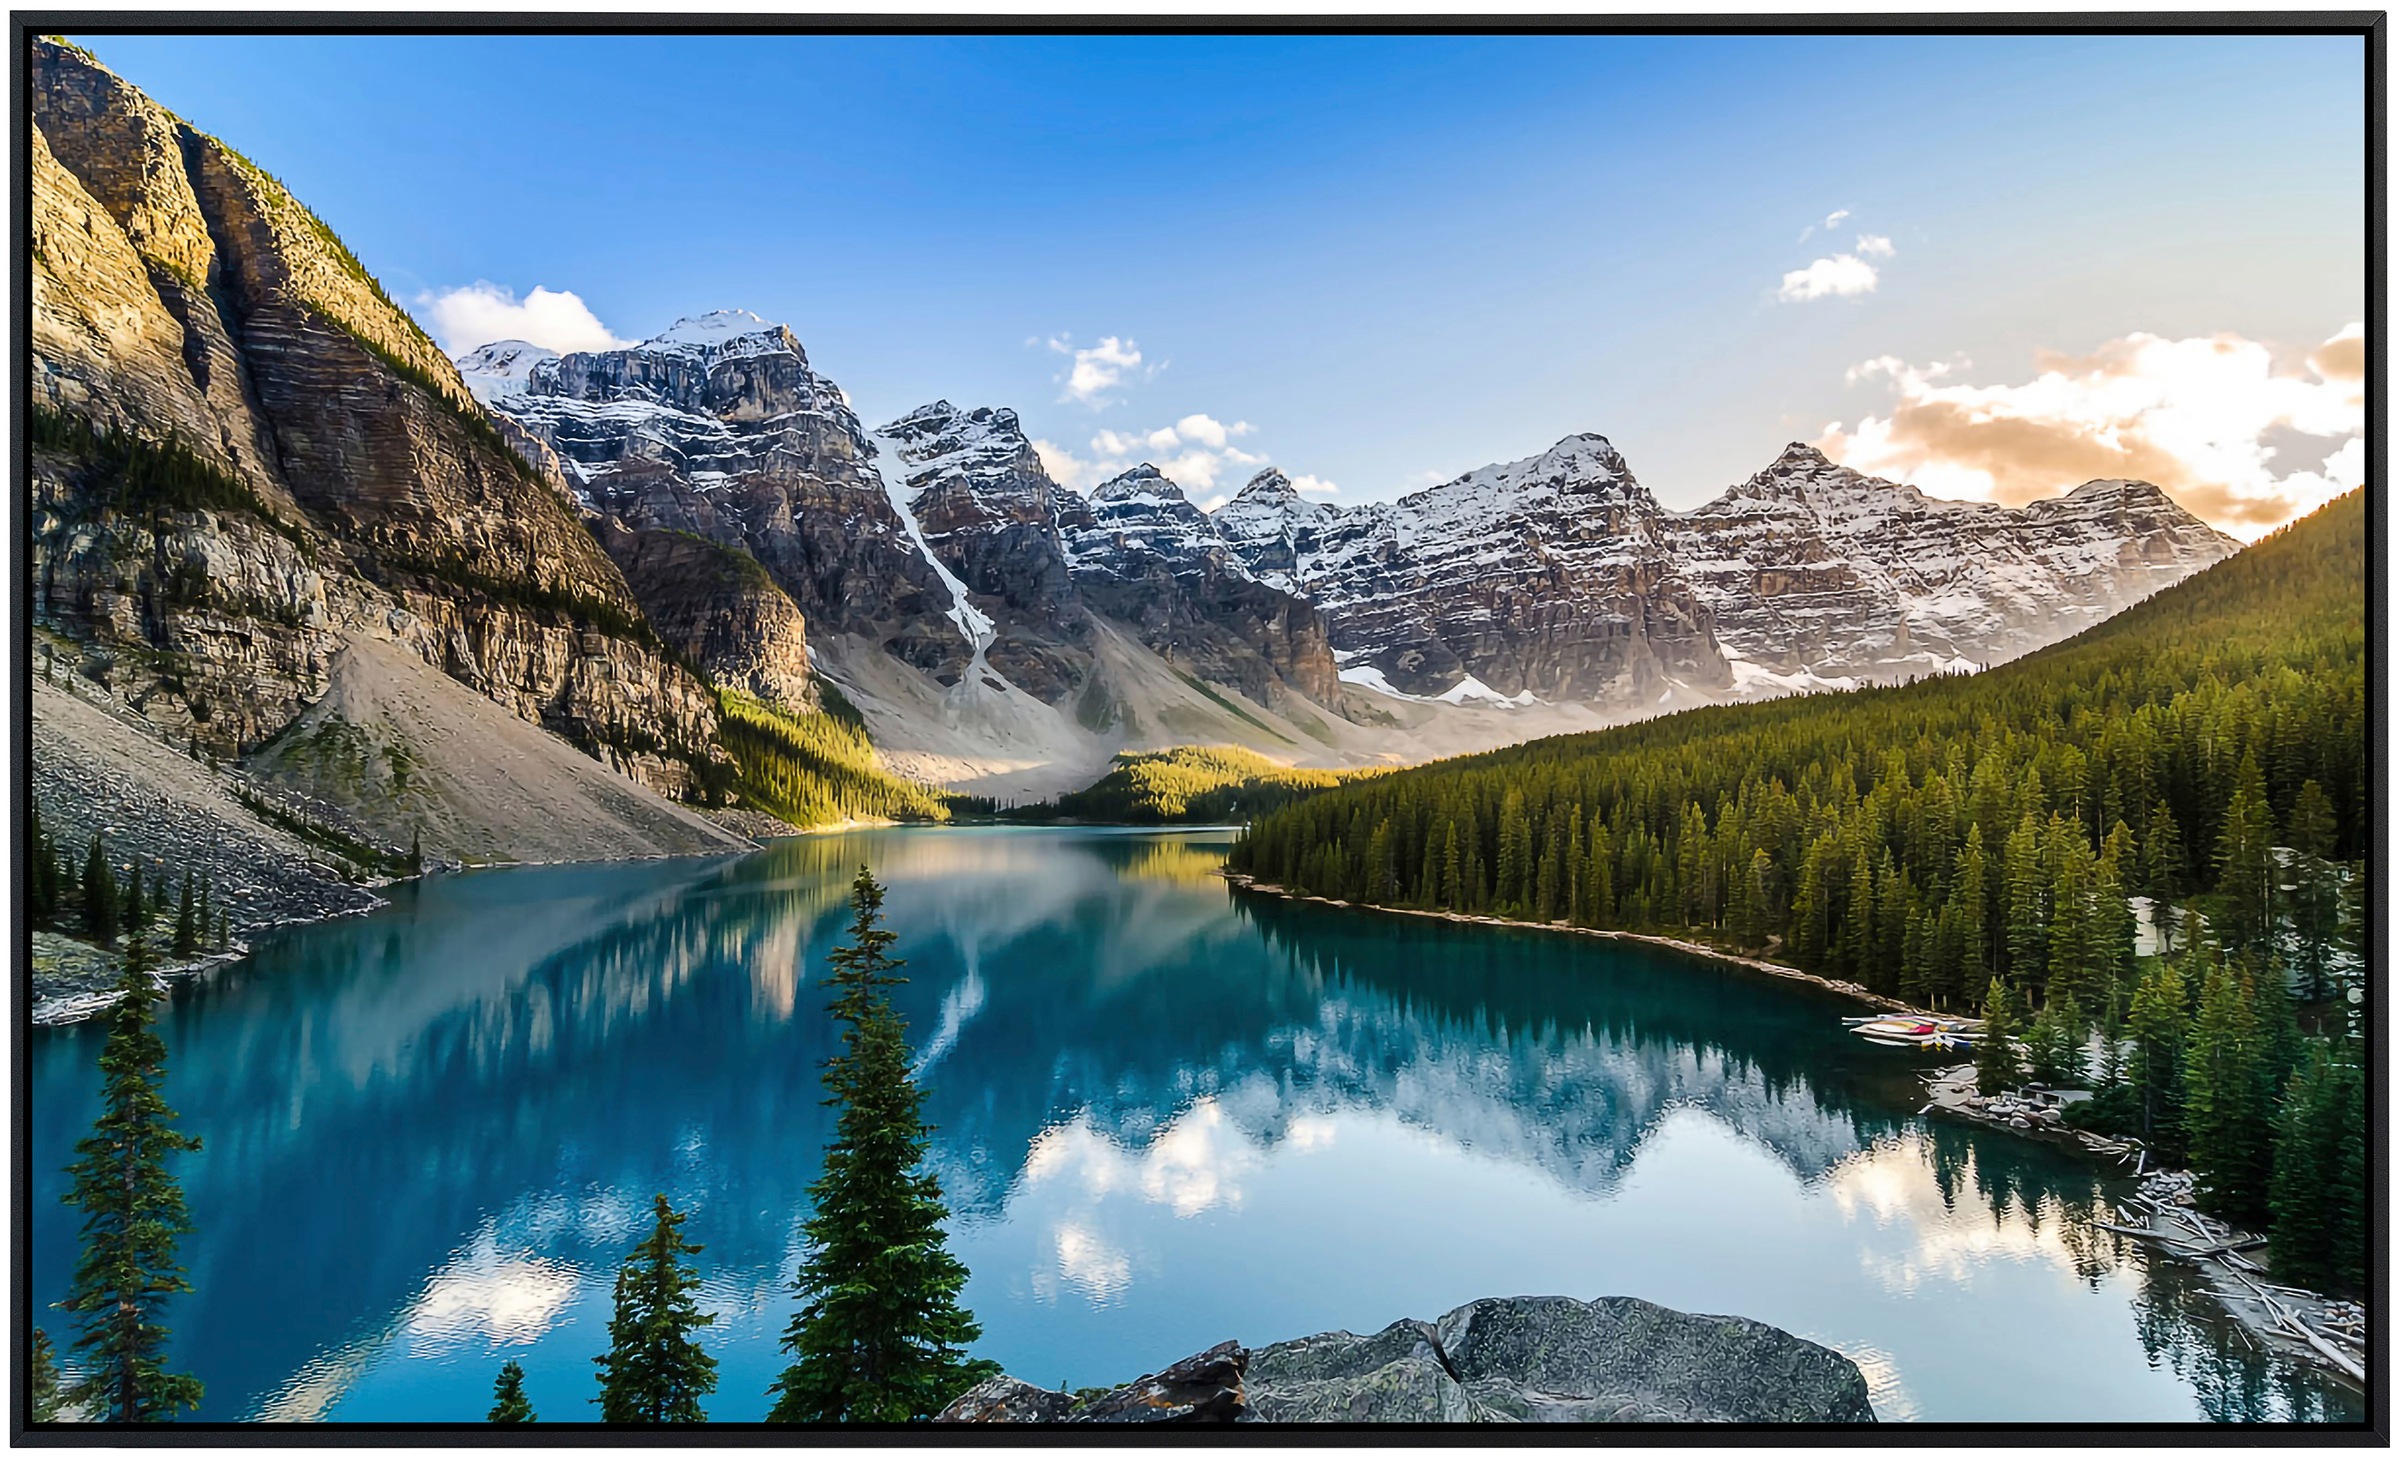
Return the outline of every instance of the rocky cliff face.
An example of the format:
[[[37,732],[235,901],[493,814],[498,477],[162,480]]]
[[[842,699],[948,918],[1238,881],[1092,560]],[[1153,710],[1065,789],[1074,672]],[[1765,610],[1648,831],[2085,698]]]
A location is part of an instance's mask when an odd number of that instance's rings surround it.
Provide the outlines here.
[[[1732,675],[1713,639],[1710,620],[1667,548],[1668,517],[1603,437],[1571,436],[1540,456],[1485,468],[1397,501],[1341,510],[1302,501],[1279,472],[1262,473],[1219,512],[1220,530],[1248,567],[1264,580],[1302,593],[1324,608],[1345,677],[1404,694],[1633,704],[1653,702],[1671,684],[1711,693],[1731,686]]]
[[[1986,503],[1946,501],[1836,465],[1812,448],[1795,442],[1766,470],[1670,525],[1669,546],[1714,618],[1718,639],[1749,681],[1883,680],[1994,663],[2060,640],[2237,551],[2240,544],[2199,522],[2148,482],[2094,481],[2064,496],[2013,510]]]
[[[894,499],[912,516],[927,550],[966,592],[985,622],[987,665],[1044,702],[1057,703],[1081,685],[1091,670],[1089,616],[1066,562],[1054,508],[1057,491],[1011,411],[986,407],[968,410],[940,400],[912,411],[874,433]]]
[[[683,531],[630,529],[611,517],[594,522],[594,532],[622,572],[660,639],[708,672],[715,682],[795,714],[814,712],[821,704],[807,644],[805,618],[791,598],[749,553]]]
[[[1216,523],[1155,467],[1145,463],[1103,484],[1086,499],[1068,492],[1057,492],[1057,518],[1072,572],[1088,601],[1133,628],[1144,643],[1200,678],[1236,687],[1257,702],[1275,706],[1288,687],[1321,704],[1335,704],[1340,693],[1324,614],[1313,604],[1252,574],[1219,533]]]
[[[458,361],[467,383],[510,428],[555,455],[571,488],[588,509],[636,531],[678,530],[745,553],[761,564],[819,634],[851,634],[951,683],[963,674],[973,647],[953,621],[954,595],[884,481],[876,447],[833,383],[815,371],[787,328],[729,309],[689,319],[630,349],[559,355],[514,340],[483,346]]]
[[[673,792],[719,755],[707,691],[660,654],[619,573],[561,495],[504,445],[454,369],[313,214],[235,151],[191,128],[71,46],[40,40],[33,45],[35,470],[33,484],[36,623],[169,734],[232,752],[275,734],[324,689],[329,657],[345,637],[367,633],[399,644],[521,716],[556,731],[636,777]]]
[[[1872,1423],[1874,1416],[1864,1373],[1843,1354],[1744,1317],[1690,1315],[1632,1298],[1522,1297],[1473,1301],[1433,1321],[1401,1320],[1368,1337],[1333,1331],[1251,1350],[1229,1341],[1087,1401],[1002,1375],[959,1395],[936,1422],[1014,1423],[1624,1422]]]

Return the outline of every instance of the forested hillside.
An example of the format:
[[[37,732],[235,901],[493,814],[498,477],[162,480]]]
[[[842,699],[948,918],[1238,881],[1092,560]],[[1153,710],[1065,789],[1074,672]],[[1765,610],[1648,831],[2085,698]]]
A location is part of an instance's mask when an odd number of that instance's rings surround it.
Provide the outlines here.
[[[1341,771],[1284,766],[1253,752],[1230,745],[1119,754],[1109,774],[1089,788],[1061,796],[1053,805],[1030,807],[1023,818],[1045,818],[1050,815],[1136,824],[1231,822],[1262,815],[1371,771]]]
[[[2356,1076],[2309,1061],[2290,998],[2323,999],[2355,926],[2368,833],[2365,499],[2355,493],[2079,637],[1982,675],[1681,714],[1601,733],[1553,739],[1343,786],[1263,817],[1232,853],[1232,868],[1292,889],[1356,901],[1699,936],[1939,1007],[1988,1011],[2026,1033],[2036,1072],[2057,1075],[2094,1022],[2139,1042],[2123,1120],[2213,1177],[2218,1208],[2263,1221],[2270,1182],[2267,1129],[2303,1118],[2290,1075],[2304,1070],[2327,1161],[2355,1134],[2354,1114],[2325,1114],[2323,1080]],[[2135,895],[2192,908],[2206,927],[2169,965],[2136,958]],[[2340,1019],[2321,1007],[2308,1020],[2331,1031]]]
[[[804,828],[858,819],[947,820],[955,807],[983,808],[978,804],[894,774],[884,765],[857,721],[831,708],[794,716],[731,689],[719,689],[720,733],[737,767],[740,803]]]

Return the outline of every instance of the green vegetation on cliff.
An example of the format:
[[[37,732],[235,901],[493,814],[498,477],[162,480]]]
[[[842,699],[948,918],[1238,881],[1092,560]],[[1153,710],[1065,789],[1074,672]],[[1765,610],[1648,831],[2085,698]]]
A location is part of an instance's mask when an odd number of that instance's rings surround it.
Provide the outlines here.
[[[171,432],[163,441],[151,441],[112,426],[100,427],[83,414],[36,403],[31,411],[30,444],[72,460],[81,470],[79,485],[85,500],[133,514],[178,510],[206,510],[247,515],[295,541],[303,540],[297,528],[282,518],[245,480],[194,452]]]
[[[740,768],[737,784],[742,803],[803,828],[853,819],[946,820],[951,816],[955,799],[938,789],[896,776],[884,765],[862,728],[834,712],[790,715],[735,691],[719,690],[721,740]]]

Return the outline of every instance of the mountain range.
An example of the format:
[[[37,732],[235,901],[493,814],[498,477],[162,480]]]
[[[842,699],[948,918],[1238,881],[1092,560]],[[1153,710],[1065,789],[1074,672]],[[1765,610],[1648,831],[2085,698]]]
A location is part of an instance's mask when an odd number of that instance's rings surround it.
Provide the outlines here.
[[[37,662],[69,668],[124,714],[195,755],[232,756],[389,842],[418,833],[450,854],[526,855],[528,818],[492,809],[515,795],[560,824],[639,824],[632,842],[682,850],[729,839],[678,805],[722,803],[740,770],[719,732],[720,692],[862,723],[884,762],[907,776],[1005,801],[1050,796],[1097,780],[1119,750],[1229,743],[1309,766],[1399,764],[1728,699],[1970,670],[2055,641],[2238,549],[2147,483],[2099,481],[2018,510],[1941,499],[1848,470],[1802,444],[1694,511],[1665,510],[1606,438],[1585,433],[1395,501],[1343,507],[1303,498],[1281,471],[1264,470],[1212,512],[1148,464],[1080,493],[1051,478],[1013,410],[936,400],[880,425],[862,421],[788,328],[736,310],[693,317],[631,348],[564,354],[503,340],[448,359],[310,209],[233,148],[195,129],[67,43],[33,44],[33,588]],[[553,735],[556,762],[476,762],[494,713]]]
[[[787,329],[737,310],[689,319],[631,349],[559,355],[516,340],[484,345],[457,360],[466,383],[618,540],[687,532],[762,562],[817,631],[816,670],[838,684],[887,746],[942,757],[919,721],[938,699],[948,728],[991,728],[984,754],[1043,753],[1082,765],[1074,738],[1146,747],[1208,730],[1146,720],[1144,690],[1159,664],[1207,687],[1237,718],[1267,710],[1310,732],[1313,745],[1223,725],[1237,741],[1332,763],[1408,756],[1397,740],[1467,708],[1487,744],[1559,727],[1562,711],[1595,723],[1726,698],[1965,672],[2066,637],[2239,548],[2146,482],[2096,481],[2022,509],[1943,500],[1847,469],[1797,442],[1751,479],[1690,513],[1665,510],[1605,437],[1575,434],[1536,456],[1483,468],[1395,502],[1340,507],[1303,498],[1280,470],[1265,470],[1208,512],[1148,463],[1079,494],[1052,480],[1012,410],[932,402],[877,428],[864,425]],[[1148,652],[1148,676],[1125,663],[1127,641]],[[723,674],[703,643],[681,645]]]

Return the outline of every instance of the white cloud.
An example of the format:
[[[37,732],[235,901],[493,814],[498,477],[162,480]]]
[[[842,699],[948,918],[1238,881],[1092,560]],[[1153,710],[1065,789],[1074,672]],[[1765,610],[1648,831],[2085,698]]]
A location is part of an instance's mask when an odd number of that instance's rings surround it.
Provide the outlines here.
[[[576,293],[537,286],[521,300],[511,290],[483,279],[465,287],[419,294],[416,302],[443,348],[454,356],[495,340],[520,339],[561,353],[624,348],[632,342],[616,338]]]
[[[1855,250],[1859,256],[1888,259],[1894,256],[1896,249],[1888,237],[1870,234],[1862,234],[1856,239]]]
[[[1806,267],[1785,273],[1776,297],[1783,302],[1804,302],[1830,296],[1848,297],[1873,292],[1878,280],[1876,268],[1854,254],[1838,254],[1831,257],[1817,259]]]
[[[2143,478],[2173,493],[2188,508],[2232,535],[2251,540],[2364,483],[2364,325],[2352,323],[2287,368],[2266,344],[2233,335],[2171,339],[2141,332],[2109,341],[2087,356],[2040,353],[2035,377],[2019,384],[1976,385],[1959,378],[1966,366],[1917,366],[1889,357],[1864,362],[1849,373],[1853,382],[1885,380],[1895,397],[1888,414],[1829,425],[1818,445],[1832,457],[1860,470],[1912,482],[1938,495],[2021,504],[2094,479]],[[2329,442],[2325,456],[2292,460],[2294,434]]]
[[[1164,365],[1143,369],[1143,356],[1135,341],[1111,335],[1088,348],[1076,348],[1069,336],[1060,335],[1047,340],[1049,349],[1072,358],[1071,368],[1060,379],[1064,392],[1059,398],[1099,408],[1111,402],[1107,394],[1138,372],[1144,379]]]
[[[1289,477],[1294,490],[1303,495],[1332,495],[1339,493],[1339,487],[1332,482],[1310,475],[1303,474]]]
[[[1228,439],[1248,434],[1252,428],[1247,421],[1226,425],[1205,414],[1194,413],[1181,418],[1173,428],[1173,433],[1184,440],[1201,443],[1217,449],[1224,449]]]
[[[1823,226],[1829,231],[1835,228],[1852,215],[1851,209],[1836,209],[1825,218]]]

